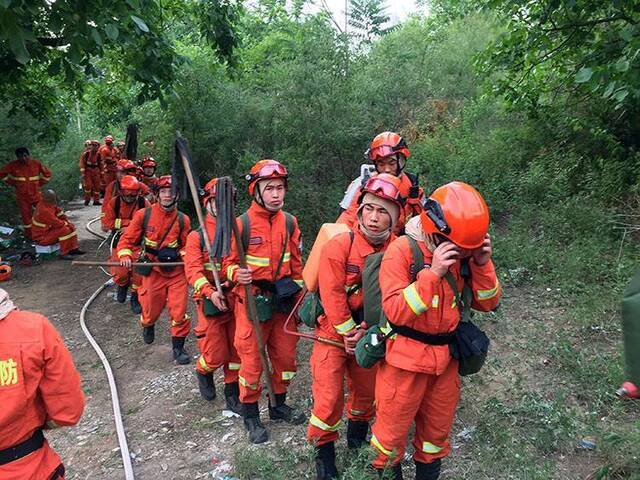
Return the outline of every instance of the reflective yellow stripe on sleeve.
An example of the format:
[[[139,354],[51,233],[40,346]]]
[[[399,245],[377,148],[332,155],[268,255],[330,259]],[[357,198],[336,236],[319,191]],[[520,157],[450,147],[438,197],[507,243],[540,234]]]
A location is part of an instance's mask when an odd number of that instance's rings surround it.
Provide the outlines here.
[[[418,292],[416,286],[415,282],[406,287],[403,291],[403,296],[407,304],[411,309],[415,315],[419,315],[425,312],[428,308],[421,298]]]
[[[487,290],[478,290],[477,293],[478,300],[487,300],[493,298],[497,295],[499,287],[499,283],[495,283],[497,284],[491,289]]]
[[[354,321],[351,317],[349,319],[342,323],[334,326],[338,334],[343,335],[344,335],[357,326],[356,325]]]
[[[237,265],[231,265],[227,267],[227,278],[231,280],[233,279],[233,274],[235,270],[239,268],[239,266]]]
[[[283,263],[289,262],[290,260],[291,255],[290,252],[286,252],[283,257]]]
[[[39,222],[34,219],[32,219],[32,224],[38,227],[45,228],[48,226]]]
[[[157,242],[156,242],[145,237],[144,239],[144,243],[149,246],[153,247],[157,247]]]
[[[326,423],[321,420],[316,416],[312,414],[310,420],[309,419],[310,424],[324,431],[329,432],[333,432],[337,431],[340,427],[342,420],[340,420],[334,425],[330,425]]]
[[[32,176],[27,179],[30,181],[39,181],[41,177],[40,176],[40,175],[36,176]]]
[[[119,218],[117,218],[114,223],[114,228],[119,229],[121,228],[122,220]]]
[[[424,441],[422,447],[422,451],[425,453],[431,454],[435,454],[439,453],[442,449],[442,448],[435,445],[430,442]]]
[[[194,282],[193,286],[196,293],[199,293],[201,288],[205,285],[209,283],[206,277],[200,277]]]
[[[133,253],[132,250],[128,249],[122,249],[117,252],[118,259],[124,256],[126,256],[133,257]]]
[[[178,244],[178,241],[176,240],[174,241],[173,241],[168,244],[167,243],[167,247],[172,248],[177,248]]]

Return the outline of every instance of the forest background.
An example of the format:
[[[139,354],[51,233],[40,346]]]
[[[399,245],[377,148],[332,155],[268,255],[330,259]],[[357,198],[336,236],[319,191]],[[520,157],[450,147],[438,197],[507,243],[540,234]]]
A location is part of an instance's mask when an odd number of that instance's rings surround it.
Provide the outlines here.
[[[551,398],[517,385],[520,403],[509,404],[492,397],[477,407],[493,427],[479,433],[478,454],[487,454],[486,468],[522,468],[526,475],[513,478],[543,478],[553,467],[549,454],[568,453],[582,437],[597,438],[601,460],[597,475],[627,478],[640,470],[640,426],[627,407],[612,400],[611,393],[623,378],[622,348],[600,349],[601,341],[620,340],[618,306],[622,290],[636,268],[639,221],[640,125],[640,2],[581,0],[509,1],[440,0],[418,1],[415,15],[389,29],[388,14],[394,3],[375,0],[350,0],[346,20],[334,17],[318,2],[320,13],[306,14],[307,1],[261,0],[249,2],[198,0],[57,1],[3,0],[0,4],[0,148],[3,161],[11,160],[15,147],[23,145],[53,170],[52,185],[64,200],[79,196],[78,159],[84,140],[111,134],[122,140],[128,122],[140,125],[139,155],[148,154],[160,162],[160,172],[168,172],[176,130],[188,139],[203,183],[212,176],[232,175],[244,197],[243,173],[259,158],[277,158],[292,172],[286,208],[300,218],[307,247],[321,223],[335,219],[345,187],[357,174],[369,141],[380,130],[400,131],[412,151],[406,169],[418,174],[426,192],[453,179],[472,183],[484,194],[492,211],[495,260],[505,287],[555,293],[552,307],[563,308],[566,324],[560,325],[546,350],[559,381]],[[13,202],[0,203],[0,219],[12,221],[16,211]],[[12,198],[8,187],[0,187],[3,200]]]

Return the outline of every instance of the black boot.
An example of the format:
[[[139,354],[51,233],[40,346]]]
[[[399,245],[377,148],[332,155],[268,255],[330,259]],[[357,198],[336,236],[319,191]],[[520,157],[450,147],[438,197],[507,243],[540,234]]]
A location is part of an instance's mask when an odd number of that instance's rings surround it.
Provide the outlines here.
[[[226,409],[231,411],[239,415],[242,415],[242,405],[239,400],[239,386],[237,382],[231,383],[225,383],[224,388],[224,392],[226,407]]]
[[[149,326],[143,327],[143,339],[146,344],[151,344],[154,342],[155,336],[155,332],[154,325]]]
[[[137,315],[141,314],[142,310],[141,304],[139,302],[138,296],[137,292],[133,291],[132,291],[130,299],[130,304],[132,312]]]
[[[286,393],[279,394],[275,394],[276,407],[269,406],[269,415],[272,420],[281,420],[294,425],[300,425],[306,421],[306,417],[303,413],[296,410],[285,404],[286,398]]]
[[[329,480],[337,478],[338,474],[335,462],[335,447],[334,442],[329,442],[318,447],[315,460],[317,476],[317,480]]]
[[[268,440],[268,433],[260,420],[259,415],[258,402],[253,403],[242,403],[242,408],[244,424],[249,434],[249,439],[251,443],[256,444],[263,443]]]
[[[359,421],[349,420],[347,428],[347,445],[349,449],[356,449],[361,447],[366,442],[366,438],[368,431],[369,423],[366,421]]]
[[[172,337],[173,355],[174,360],[176,360],[178,364],[184,365],[190,363],[190,359],[188,354],[184,348],[185,337]]]
[[[429,463],[424,463],[415,461],[416,469],[416,480],[436,480],[439,478],[441,470],[441,459],[438,459],[433,462]]]
[[[84,206],[88,206],[90,202],[90,200],[86,200],[85,198],[84,202]]]
[[[120,303],[125,303],[126,301],[129,286],[128,284],[123,286],[118,285],[117,290],[116,300]]]
[[[379,478],[383,479],[394,480],[403,480],[402,467],[400,463],[397,464],[385,469],[377,469]]]
[[[213,373],[203,374],[199,372],[196,372],[200,394],[201,394],[202,398],[208,401],[213,401],[216,397],[216,393],[214,381],[213,377]]]
[[[99,206],[103,204],[98,200],[94,200],[93,203],[94,206]]]

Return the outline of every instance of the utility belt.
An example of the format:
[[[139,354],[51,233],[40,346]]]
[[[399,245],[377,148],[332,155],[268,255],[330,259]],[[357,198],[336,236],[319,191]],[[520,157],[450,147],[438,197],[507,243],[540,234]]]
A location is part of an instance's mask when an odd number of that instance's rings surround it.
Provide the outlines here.
[[[0,465],[2,465],[10,463],[26,456],[41,448],[43,445],[45,440],[42,429],[35,430],[31,437],[24,441],[11,447],[1,450],[0,451]]]
[[[86,163],[85,168],[98,168],[99,165],[95,164],[87,164]]]
[[[388,320],[388,325],[392,328],[393,332],[428,345],[439,346],[451,344],[455,339],[455,331],[450,333],[440,334],[429,334],[404,326],[394,324]]]
[[[258,290],[255,297],[257,314],[259,322],[267,322],[272,318],[274,311],[280,313],[288,313],[293,309],[295,301],[295,296],[302,288],[289,277],[284,277],[274,282],[270,282],[265,280],[257,280],[252,283]]]
[[[159,249],[145,248],[144,255],[143,253],[138,261],[139,264],[143,264],[149,261],[147,257],[148,254],[155,256],[158,262],[165,263],[180,262],[180,254],[178,248],[170,247],[163,247]],[[153,267],[142,265],[136,265],[136,272],[142,276],[149,276]],[[172,266],[161,266],[160,269],[167,274],[173,271],[178,267]]]

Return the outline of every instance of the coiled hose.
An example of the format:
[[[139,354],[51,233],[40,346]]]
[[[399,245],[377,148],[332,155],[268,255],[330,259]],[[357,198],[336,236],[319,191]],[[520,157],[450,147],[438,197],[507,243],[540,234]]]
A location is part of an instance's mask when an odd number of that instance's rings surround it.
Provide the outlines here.
[[[80,323],[84,334],[102,362],[107,375],[109,385],[118,440],[122,457],[126,480],[135,480],[131,460],[121,413],[117,388],[111,367],[108,360],[100,347],[91,334],[86,324],[86,312],[93,302],[106,288],[112,284],[112,280],[110,279],[99,287],[91,296],[84,305],[80,313]],[[106,235],[100,234],[94,231],[90,228],[91,224],[99,220],[99,217],[87,223],[86,230],[100,238],[106,239]]]

